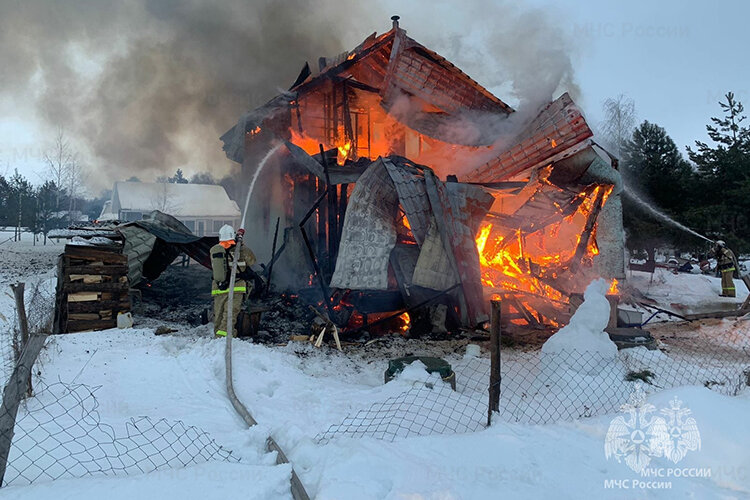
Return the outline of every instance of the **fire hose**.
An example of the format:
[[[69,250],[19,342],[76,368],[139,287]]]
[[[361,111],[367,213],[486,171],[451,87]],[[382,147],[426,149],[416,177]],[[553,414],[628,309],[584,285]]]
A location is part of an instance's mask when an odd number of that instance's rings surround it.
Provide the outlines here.
[[[227,318],[225,351],[226,385],[228,396],[234,408],[250,428],[258,423],[236,395],[233,385],[232,358],[232,343],[234,319],[231,313],[233,305],[237,268],[244,231],[242,228],[237,234],[229,283],[227,306]],[[296,500],[309,500],[309,496],[292,466],[291,475],[291,489],[292,497]],[[270,434],[266,440],[266,452],[276,451],[276,461],[276,465],[290,463],[285,454]]]

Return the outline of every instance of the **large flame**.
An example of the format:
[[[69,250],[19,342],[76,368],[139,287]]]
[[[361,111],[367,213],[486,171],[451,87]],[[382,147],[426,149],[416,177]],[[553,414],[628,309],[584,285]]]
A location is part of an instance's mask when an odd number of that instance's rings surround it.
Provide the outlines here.
[[[481,225],[476,237],[476,243],[481,269],[481,279],[487,293],[494,298],[511,295],[514,311],[525,316],[534,315],[533,320],[556,326],[556,321],[541,311],[541,302],[547,304],[545,311],[551,315],[554,309],[562,311],[568,298],[561,290],[560,280],[569,280],[565,283],[569,286],[572,267],[580,268],[580,264],[590,263],[599,252],[595,239],[596,230],[589,220],[597,198],[601,195],[603,203],[612,188],[601,186],[583,192],[576,196],[580,203],[576,211],[558,222],[524,234],[519,230],[513,230],[488,221]],[[585,247],[581,247],[581,239],[586,237]],[[579,291],[566,288],[566,292]],[[574,260],[580,261],[573,267]]]

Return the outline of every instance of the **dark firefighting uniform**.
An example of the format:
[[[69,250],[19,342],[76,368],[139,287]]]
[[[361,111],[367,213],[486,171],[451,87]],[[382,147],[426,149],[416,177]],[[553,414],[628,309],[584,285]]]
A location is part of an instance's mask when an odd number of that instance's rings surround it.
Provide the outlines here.
[[[218,243],[210,249],[211,260],[215,278],[212,281],[212,293],[214,304],[214,331],[217,336],[226,336],[227,318],[228,287],[234,254],[235,246],[226,249]],[[236,278],[235,282],[232,312],[234,336],[236,336],[237,317],[242,307],[243,301],[252,288],[252,282],[248,283],[244,276],[250,271],[250,266],[257,262],[252,250],[241,244]],[[216,276],[224,276],[223,281],[217,281]],[[223,269],[218,268],[223,265]]]

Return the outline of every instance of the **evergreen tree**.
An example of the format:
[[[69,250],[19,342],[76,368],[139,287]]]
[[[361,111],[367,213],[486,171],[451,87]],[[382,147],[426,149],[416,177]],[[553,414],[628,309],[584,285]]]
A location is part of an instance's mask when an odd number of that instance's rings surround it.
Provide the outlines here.
[[[628,232],[627,244],[633,250],[646,250],[653,259],[654,248],[668,242],[685,248],[695,244],[695,238],[673,228],[657,218],[627,194],[633,192],[640,198],[644,198],[653,204],[655,208],[672,216],[677,220],[682,219],[685,211],[690,205],[688,197],[694,176],[691,166],[682,156],[677,146],[661,126],[645,121],[633,131],[632,138],[624,143],[622,171],[626,184],[626,195],[623,200],[623,223]]]
[[[645,120],[633,133],[631,139],[624,144],[624,172],[626,181],[662,209],[675,214],[681,213],[688,203],[687,194],[693,172],[689,164],[682,156],[677,146],[662,127]]]
[[[187,184],[189,180],[185,178],[181,169],[177,169],[175,174],[167,181],[170,183],[183,184]]]
[[[719,103],[724,114],[721,118],[713,117],[706,129],[712,144],[696,140],[695,149],[688,148],[689,157],[696,165],[701,188],[701,204],[692,211],[692,217],[696,220],[701,221],[704,229],[725,240],[737,250],[747,250],[750,245],[750,218],[747,213],[750,208],[750,128],[742,123],[746,120],[743,106],[730,91],[725,96],[726,101]]]

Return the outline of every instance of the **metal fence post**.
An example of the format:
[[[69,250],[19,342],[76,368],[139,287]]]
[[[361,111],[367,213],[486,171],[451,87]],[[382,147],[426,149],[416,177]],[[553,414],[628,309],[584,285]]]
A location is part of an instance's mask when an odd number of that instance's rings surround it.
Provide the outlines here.
[[[490,347],[490,357],[491,365],[490,370],[489,399],[487,425],[491,425],[492,414],[499,411],[500,386],[501,382],[501,363],[500,354],[501,328],[500,324],[501,318],[501,300],[491,300],[491,307]]]

